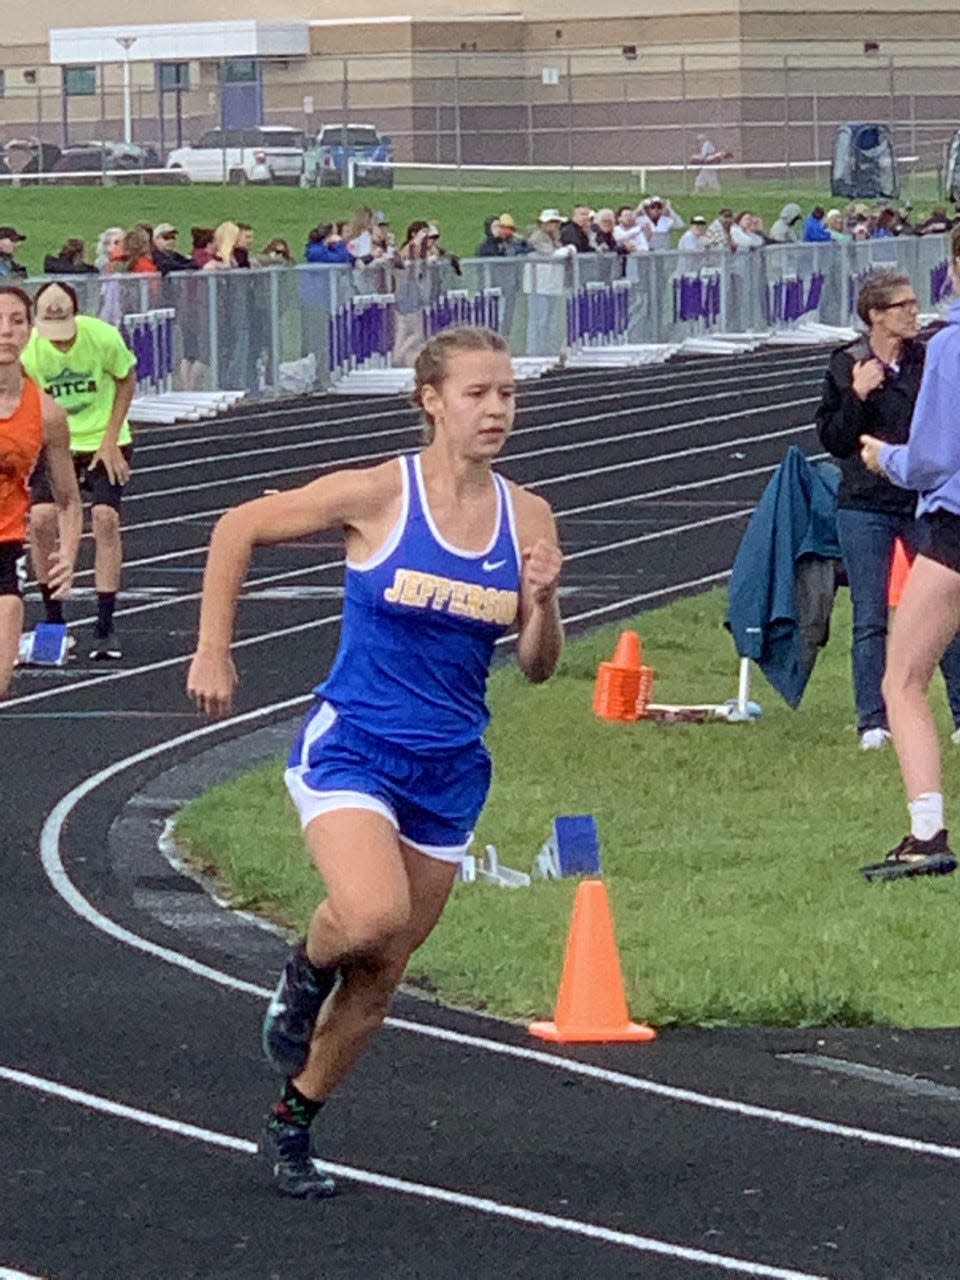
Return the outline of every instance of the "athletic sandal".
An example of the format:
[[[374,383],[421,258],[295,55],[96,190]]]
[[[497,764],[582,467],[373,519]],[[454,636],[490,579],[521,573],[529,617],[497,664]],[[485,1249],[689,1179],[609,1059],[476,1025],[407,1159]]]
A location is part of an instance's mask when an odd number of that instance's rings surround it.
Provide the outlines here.
[[[947,831],[942,829],[929,840],[921,840],[911,835],[905,836],[898,846],[889,852],[884,860],[861,868],[861,872],[868,881],[892,880],[923,875],[943,875],[953,873],[957,867],[957,859],[947,843]]]
[[[299,1075],[306,1065],[316,1020],[324,1003],[336,985],[339,970],[318,970],[308,961],[304,941],[296,946],[288,959],[266,1013],[262,1030],[262,1049],[270,1064],[283,1076],[292,1077]]]
[[[312,1158],[309,1128],[289,1125],[271,1115],[264,1128],[259,1146],[259,1154],[268,1167],[274,1186],[281,1194],[305,1200],[318,1200],[328,1198],[336,1193],[336,1183],[330,1175],[317,1167]]]

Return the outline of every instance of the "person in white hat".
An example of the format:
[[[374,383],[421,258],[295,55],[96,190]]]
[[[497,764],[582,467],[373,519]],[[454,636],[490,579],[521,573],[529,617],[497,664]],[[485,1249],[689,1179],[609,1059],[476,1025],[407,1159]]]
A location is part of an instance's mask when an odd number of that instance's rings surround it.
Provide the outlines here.
[[[576,255],[575,246],[561,244],[560,233],[564,218],[556,208],[545,208],[539,216],[537,228],[528,237],[534,259],[527,277],[529,295],[528,308],[527,354],[534,356],[558,355],[563,343],[564,296],[567,284],[568,261]]]
[[[136,389],[136,358],[114,326],[96,318],[79,314],[79,300],[71,285],[57,281],[43,285],[34,296],[35,328],[20,359],[26,373],[68,413],[70,446],[80,488],[91,504],[91,521],[95,547],[94,576],[99,610],[90,657],[95,660],[116,660],[123,656],[112,624],[122,565],[120,518],[121,494],[131,475],[132,439],[127,415]],[[41,461],[31,476],[31,553],[34,570],[41,587],[49,621],[63,622],[58,603],[48,590],[56,533],[56,509],[47,470]]]

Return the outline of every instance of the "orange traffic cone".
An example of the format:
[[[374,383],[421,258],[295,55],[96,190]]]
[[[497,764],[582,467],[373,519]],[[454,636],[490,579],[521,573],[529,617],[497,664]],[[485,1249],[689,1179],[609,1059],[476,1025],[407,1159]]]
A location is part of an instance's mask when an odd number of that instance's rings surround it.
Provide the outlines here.
[[[574,906],[553,1022],[533,1022],[527,1029],[541,1039],[565,1043],[581,1042],[652,1041],[657,1034],[650,1026],[630,1022],[619,958],[605,885],[598,879],[586,879],[579,884]]]
[[[620,721],[633,721],[637,719],[637,701],[640,688],[641,658],[641,645],[639,635],[634,631],[624,631],[619,638],[612,661],[599,663],[594,693],[593,706],[595,714],[603,718]]]
[[[912,566],[912,562],[901,539],[897,538],[894,544],[894,551],[888,579],[888,607],[898,607]]]
[[[639,670],[642,663],[642,645],[638,632],[631,630],[624,630],[620,636],[612,660],[612,665],[631,670]]]

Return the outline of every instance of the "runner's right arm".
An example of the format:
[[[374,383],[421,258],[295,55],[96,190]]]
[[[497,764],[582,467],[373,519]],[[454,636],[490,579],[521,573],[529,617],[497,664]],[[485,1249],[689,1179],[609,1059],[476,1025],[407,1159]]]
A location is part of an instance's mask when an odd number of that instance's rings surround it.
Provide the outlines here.
[[[238,598],[254,547],[292,540],[335,527],[346,530],[350,555],[361,558],[379,544],[384,514],[399,491],[399,473],[394,462],[367,469],[333,473],[294,490],[255,499],[230,510],[217,522],[211,540],[203,582],[198,643],[188,676],[187,692],[200,710],[214,715],[229,713],[237,677],[230,653]]]
[[[45,392],[42,397],[42,408],[46,463],[58,514],[58,545],[50,563],[49,584],[54,598],[63,598],[70,592],[82,530],[82,506],[70,448],[67,413]]]

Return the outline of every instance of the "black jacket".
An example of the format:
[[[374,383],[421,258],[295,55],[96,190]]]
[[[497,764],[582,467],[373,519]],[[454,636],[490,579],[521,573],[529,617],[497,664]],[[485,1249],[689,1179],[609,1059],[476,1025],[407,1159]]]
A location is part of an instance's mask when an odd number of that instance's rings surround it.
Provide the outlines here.
[[[896,444],[906,443],[924,366],[925,347],[916,339],[904,341],[899,376],[888,375],[882,385],[861,401],[852,389],[852,370],[857,362],[870,358],[871,353],[866,338],[862,336],[832,352],[824,380],[821,399],[815,418],[819,439],[826,450],[839,460],[842,476],[837,506],[862,510],[911,515],[916,506],[916,493],[899,488],[883,477],[868,471],[859,457],[859,437],[865,433]]]
[[[199,264],[193,259],[184,255],[176,250],[162,250],[154,246],[152,252],[153,259],[159,271],[164,275],[174,272],[195,270],[199,269]]]
[[[560,236],[561,245],[573,245],[578,253],[591,253],[596,251],[595,246],[588,232],[572,221],[568,221],[561,225]]]
[[[97,268],[90,264],[80,261],[66,259],[56,255],[51,254],[44,257],[44,274],[72,275],[89,274],[97,274]]]

